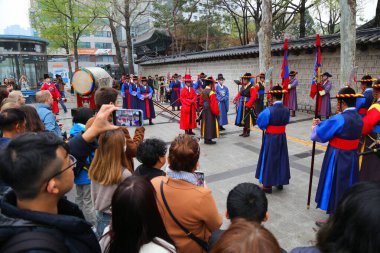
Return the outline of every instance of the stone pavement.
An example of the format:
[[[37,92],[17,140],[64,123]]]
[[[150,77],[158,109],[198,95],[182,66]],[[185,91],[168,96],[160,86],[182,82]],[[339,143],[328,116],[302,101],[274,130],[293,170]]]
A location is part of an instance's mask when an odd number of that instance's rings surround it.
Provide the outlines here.
[[[290,185],[284,187],[283,191],[274,190],[272,195],[267,195],[269,203],[269,220],[264,224],[276,237],[283,248],[289,250],[298,246],[311,245],[315,240],[316,231],[315,220],[328,217],[324,212],[316,208],[314,199],[320,171],[326,146],[317,144],[317,154],[315,158],[315,171],[313,179],[312,198],[310,209],[306,208],[310,166],[311,160],[311,147],[312,143],[309,139],[311,128],[312,115],[308,114],[298,113],[296,118],[292,118],[287,128],[287,133],[291,172]],[[207,186],[211,188],[220,213],[224,216],[226,208],[226,199],[229,191],[238,184],[244,182],[252,182],[258,184],[258,180],[254,176],[261,146],[262,132],[255,126],[249,138],[238,137],[242,129],[233,125],[235,113],[232,105],[229,115],[229,124],[218,140],[216,145],[205,145],[201,141],[200,169],[205,172]],[[155,137],[161,138],[169,145],[176,135],[183,132],[179,128],[178,119],[170,120],[171,116],[164,112],[154,120],[155,125],[146,127],[146,138]],[[71,115],[67,113],[58,116],[64,124],[64,128],[68,130],[71,126]],[[227,228],[230,222],[225,219],[222,227]],[[74,200],[74,191],[69,193],[69,199]],[[199,127],[194,131],[199,137]],[[74,107],[74,103],[68,103],[70,108]],[[73,97],[69,101],[74,102]],[[134,132],[133,128],[129,131]]]

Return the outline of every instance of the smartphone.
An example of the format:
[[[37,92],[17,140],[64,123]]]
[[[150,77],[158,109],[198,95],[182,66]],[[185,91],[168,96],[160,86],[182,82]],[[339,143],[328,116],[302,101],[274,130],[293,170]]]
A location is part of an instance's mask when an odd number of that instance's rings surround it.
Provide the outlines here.
[[[113,121],[114,125],[118,126],[133,127],[139,127],[143,126],[143,111],[138,109],[119,109],[113,112]]]
[[[204,172],[200,171],[195,171],[193,172],[195,176],[197,179],[197,186],[202,186],[203,188],[205,181],[205,179]]]

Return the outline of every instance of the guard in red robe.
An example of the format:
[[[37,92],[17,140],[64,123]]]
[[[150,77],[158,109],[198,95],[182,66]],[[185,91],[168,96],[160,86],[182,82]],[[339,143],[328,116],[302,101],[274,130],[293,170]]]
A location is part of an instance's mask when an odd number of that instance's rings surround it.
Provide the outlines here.
[[[60,100],[61,95],[59,91],[53,83],[52,85],[49,74],[44,74],[44,82],[40,90],[48,90],[51,94],[53,98],[52,112],[55,114],[57,114],[59,113],[58,102],[59,98]]]
[[[197,95],[195,90],[192,86],[193,81],[190,75],[189,74],[185,74],[183,81],[185,82],[185,87],[181,89],[180,96],[180,100],[182,105],[181,109],[180,128],[181,130],[185,130],[185,133],[191,135],[195,135],[195,133],[193,133],[192,129],[196,128],[196,111]]]

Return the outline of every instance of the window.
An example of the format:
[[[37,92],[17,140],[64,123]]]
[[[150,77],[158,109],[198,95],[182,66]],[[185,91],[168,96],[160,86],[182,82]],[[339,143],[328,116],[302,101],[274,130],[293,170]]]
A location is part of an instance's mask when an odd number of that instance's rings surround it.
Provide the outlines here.
[[[95,44],[95,48],[100,49],[112,49],[112,43],[106,43],[100,42],[96,42]]]
[[[79,61],[82,62],[90,62],[90,55],[79,55]]]
[[[78,42],[78,48],[91,48],[91,43],[89,42],[80,42],[82,41]]]
[[[113,56],[103,55],[99,56],[96,56],[96,61],[99,62],[113,62]]]
[[[99,31],[95,32],[95,37],[110,37],[112,36],[110,31]]]

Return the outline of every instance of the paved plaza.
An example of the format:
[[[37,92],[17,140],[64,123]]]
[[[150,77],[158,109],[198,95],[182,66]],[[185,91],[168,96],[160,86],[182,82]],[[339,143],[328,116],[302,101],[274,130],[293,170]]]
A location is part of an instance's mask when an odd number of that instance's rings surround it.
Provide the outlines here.
[[[269,202],[269,220],[264,224],[276,237],[283,248],[289,250],[297,246],[311,245],[314,241],[317,229],[315,220],[328,217],[324,212],[316,208],[314,199],[326,145],[317,144],[311,204],[309,211],[306,207],[312,144],[309,138],[311,130],[312,115],[303,113],[297,113],[297,117],[293,118],[287,128],[287,134],[291,171],[290,185],[284,187],[283,191],[273,190],[273,194],[267,195]],[[223,132],[215,145],[205,145],[201,141],[200,169],[205,172],[207,186],[211,188],[220,213],[224,216],[226,209],[226,199],[229,191],[238,184],[244,182],[252,182],[258,184],[258,180],[254,176],[258,160],[262,138],[262,131],[255,127],[251,130],[251,136],[247,138],[239,137],[242,129],[233,125],[235,116],[234,108],[231,104],[229,115],[229,124]],[[145,126],[146,130],[145,138],[156,137],[161,138],[169,145],[176,135],[184,132],[179,130],[179,123],[177,119],[172,120],[168,113],[162,113],[154,120],[155,126]],[[64,124],[64,129],[68,130],[71,126],[71,115],[67,113],[58,116]],[[70,97],[69,108],[74,106],[74,97]],[[222,227],[227,228],[230,222],[225,219]],[[70,200],[74,200],[73,190],[69,195]],[[194,131],[199,136],[199,127]],[[157,113],[161,111],[156,107]],[[133,127],[130,132],[134,132]]]

